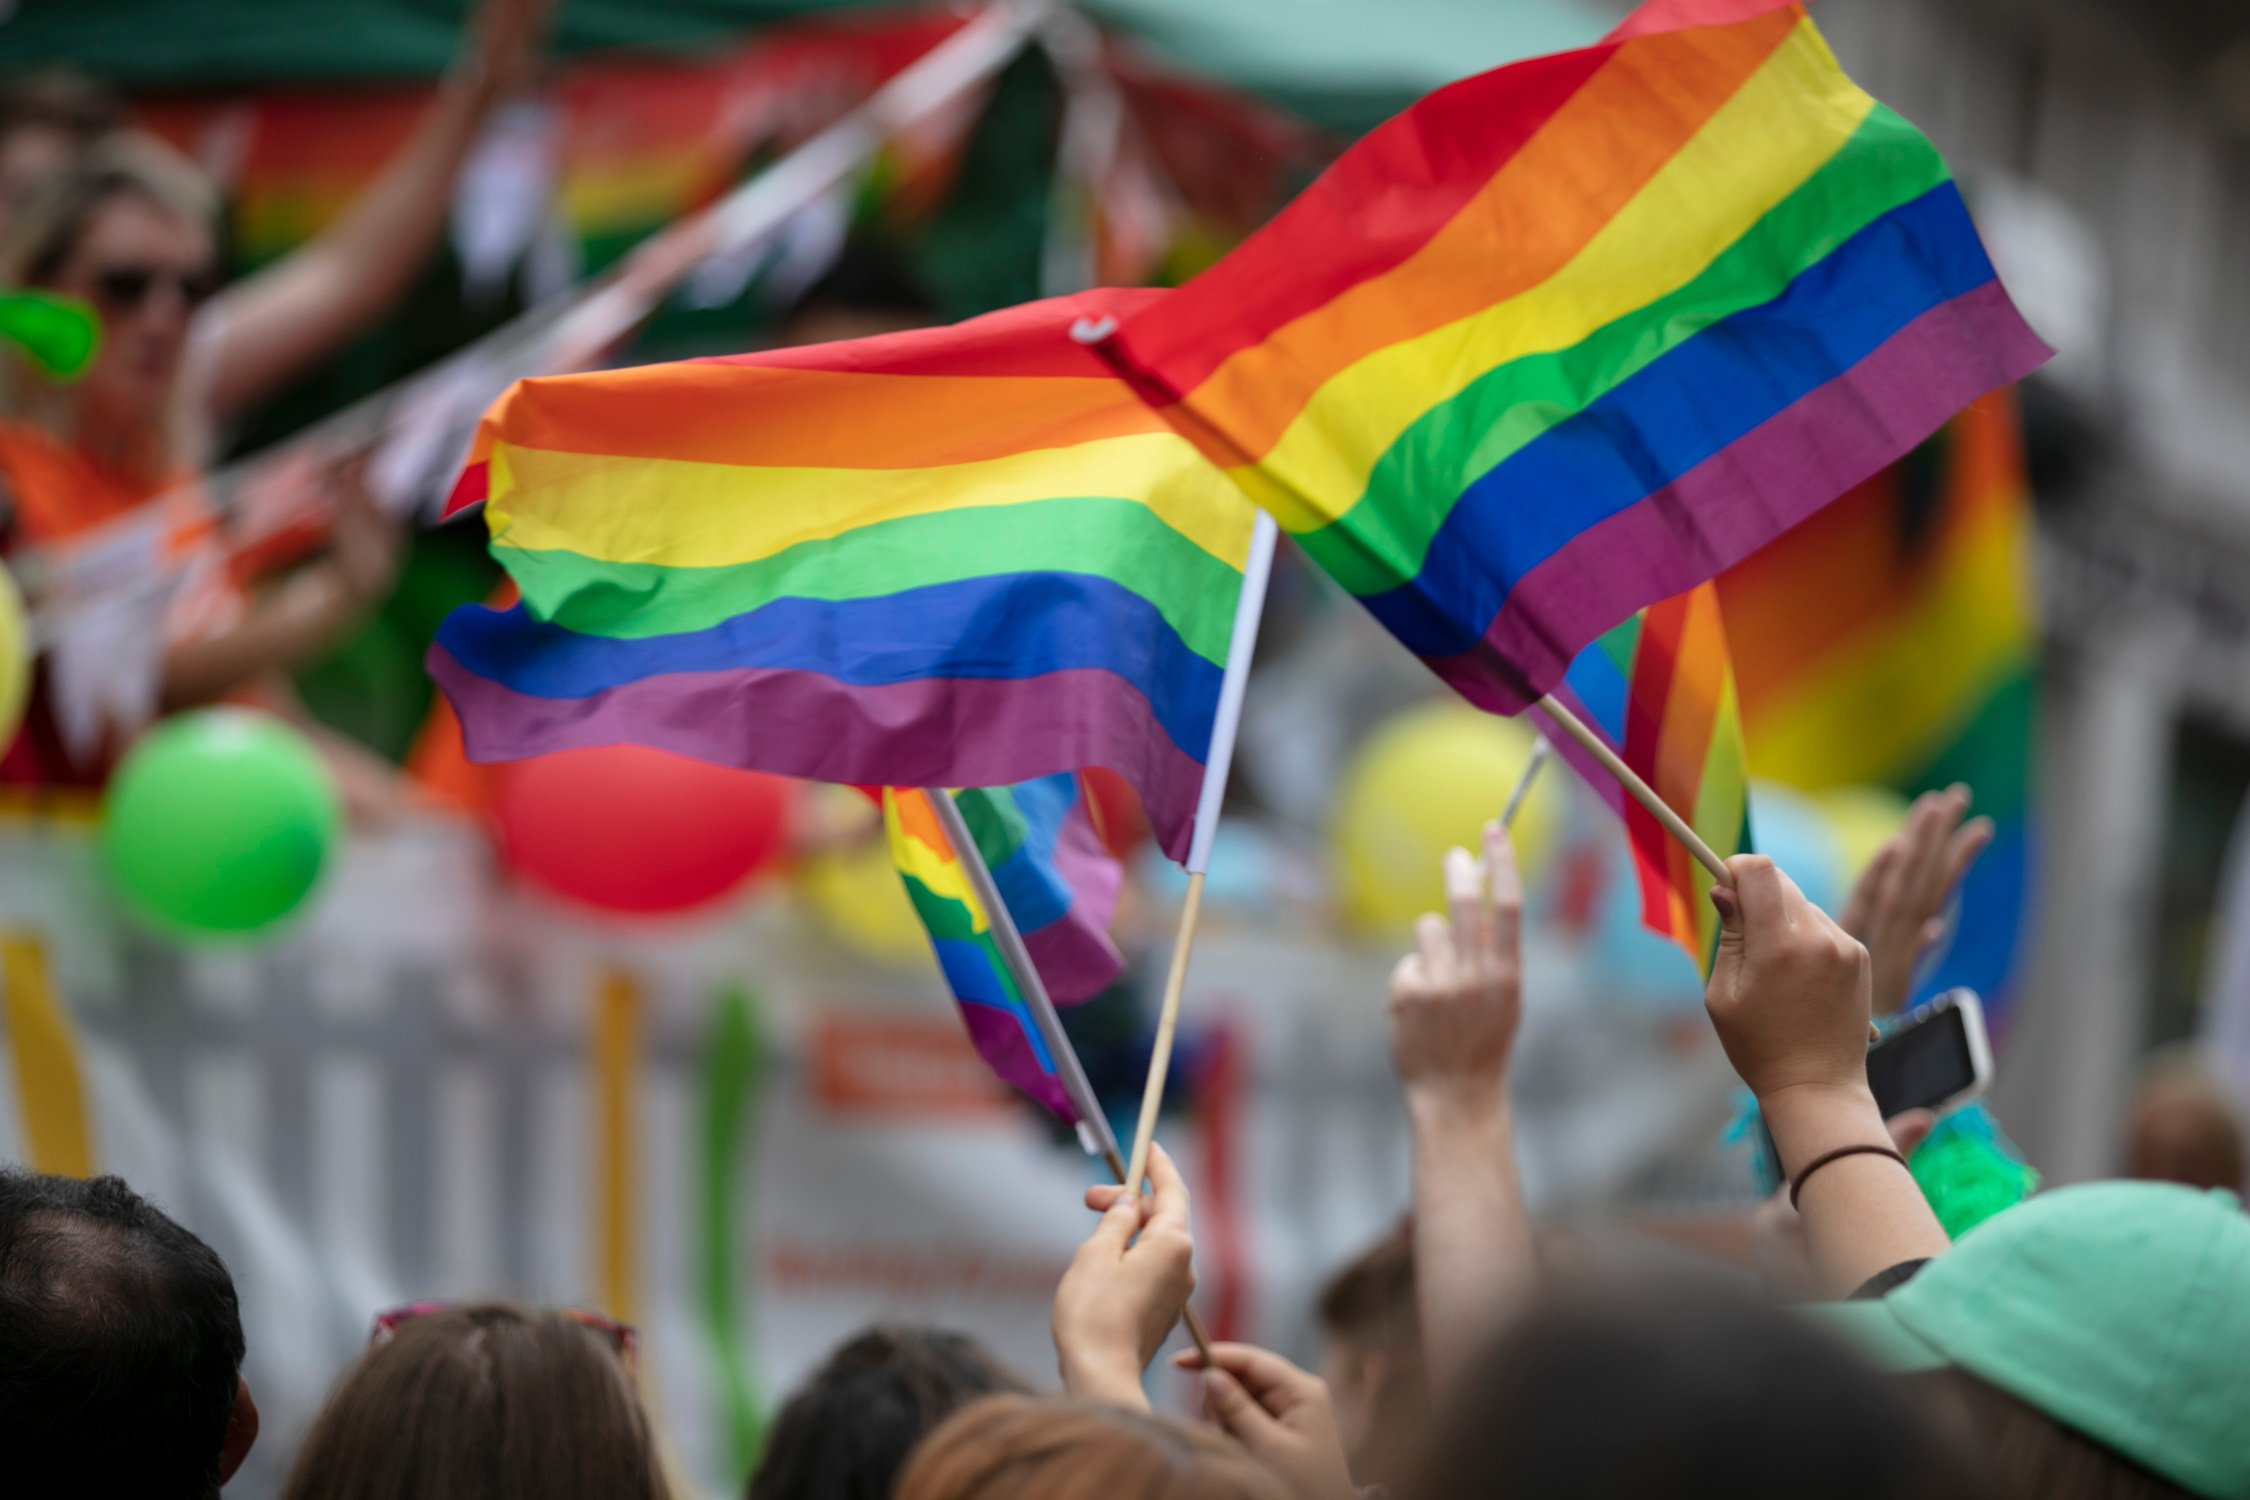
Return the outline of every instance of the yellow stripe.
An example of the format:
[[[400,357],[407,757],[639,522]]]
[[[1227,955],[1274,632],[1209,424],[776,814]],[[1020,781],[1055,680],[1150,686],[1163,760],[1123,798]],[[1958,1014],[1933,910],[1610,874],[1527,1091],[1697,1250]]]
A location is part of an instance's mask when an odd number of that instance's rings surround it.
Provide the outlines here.
[[[1731,667],[1722,677],[1719,702],[1691,820],[1696,830],[1724,859],[1738,853],[1747,799],[1747,774],[1736,684]],[[1698,965],[1705,964],[1718,923],[1716,910],[1707,899],[1692,901]]]
[[[1813,788],[1879,781],[1942,743],[2026,660],[2033,639],[2026,535],[2020,515],[1997,507],[1961,532],[1907,620],[1883,620],[1829,657],[1819,671],[1763,712],[1750,731],[1752,768],[1759,776]]]
[[[594,1270],[603,1313],[622,1322],[637,1322],[637,1084],[641,1053],[642,994],[637,980],[621,969],[609,968],[600,974],[591,1023],[590,1065],[596,1187],[593,1197]]]
[[[803,542],[830,538],[884,520],[974,506],[999,506],[1056,498],[1099,496],[1137,500],[1205,552],[1239,570],[1247,558],[1253,514],[1236,490],[1183,439],[1167,432],[1136,434],[964,464],[895,470],[761,467],[558,452],[496,442],[491,457],[488,515],[496,543],[517,548],[572,551],[598,560],[682,567],[724,566],[760,560]],[[879,446],[880,432],[868,433],[870,447]]]
[[[915,789],[886,791],[884,806],[884,822],[895,864],[934,894],[956,901],[969,911],[974,930],[981,932],[988,927],[988,917],[976,897],[958,860],[947,860],[934,849],[906,832],[898,816],[896,799],[903,796],[924,796],[928,793]]]
[[[45,946],[29,936],[13,933],[0,936],[0,999],[4,999],[6,1032],[28,1149],[28,1162],[35,1171],[83,1178],[95,1174],[95,1156],[83,1075],[71,1024],[54,987]]]
[[[1570,348],[1605,326],[1690,282],[1833,156],[1865,121],[1875,102],[1842,73],[1818,32],[1806,21],[1569,263],[1536,287],[1466,318],[1365,356],[1321,385],[1261,463],[1232,469],[1236,481],[1288,531],[1308,531],[1337,520],[1365,491],[1374,464],[1422,413],[1457,395],[1473,380],[1510,360]],[[1398,274],[1476,274],[1475,267],[1409,263]],[[1223,370],[1204,389],[1221,389]]]

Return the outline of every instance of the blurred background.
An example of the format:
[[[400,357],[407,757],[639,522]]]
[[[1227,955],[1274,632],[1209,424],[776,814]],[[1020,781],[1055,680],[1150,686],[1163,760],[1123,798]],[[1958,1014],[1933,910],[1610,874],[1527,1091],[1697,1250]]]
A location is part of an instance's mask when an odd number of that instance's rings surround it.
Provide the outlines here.
[[[25,602],[0,644],[37,665],[0,809],[0,944],[6,991],[0,1158],[125,1174],[213,1241],[237,1274],[268,1433],[239,1489],[266,1494],[374,1309],[419,1297],[496,1293],[601,1306],[642,1323],[662,1414],[684,1461],[718,1492],[740,1482],[776,1394],[838,1338],[879,1314],[963,1323],[1043,1371],[1046,1299],[1081,1226],[1079,1147],[983,1072],[857,797],[632,754],[559,766],[470,768],[421,658],[442,615],[501,587],[478,520],[435,524],[477,415],[513,378],[911,328],[1091,285],[1177,283],[1251,233],[1358,134],[1430,88],[1510,60],[1593,42],[1625,9],[1587,0],[1095,0],[1076,6],[673,0],[329,0],[0,0],[0,299],[66,274],[40,255],[41,184],[121,131],[152,137],[215,207],[217,296],[185,265],[93,285],[109,360],[70,389],[9,369],[0,415],[24,425],[66,389],[83,439],[129,354],[152,369],[151,432],[185,394],[209,409],[154,482],[59,521],[40,509],[42,448],[8,448],[7,566]],[[2240,1101],[2250,1082],[2250,230],[2250,16],[2218,0],[1823,0],[1814,14],[1852,76],[1927,132],[1956,168],[2002,276],[2059,358],[1723,584],[1754,770],[1754,837],[1832,910],[1915,792],[1965,779],[2000,828],[1921,987],[1975,986],[1996,1022],[1995,1117],[2050,1183],[2121,1171],[2146,1071],[2187,1046]],[[1499,809],[1528,757],[1531,730],[1462,710],[1349,601],[1285,551],[1269,606],[1163,1133],[1195,1181],[1204,1312],[1215,1329],[1304,1354],[1318,1278],[1402,1211],[1405,1146],[1380,1028],[1383,983],[1415,913],[1438,903],[1437,857]],[[1758,1185],[1687,957],[1643,930],[1621,830],[1560,770],[1540,781],[1518,831],[1532,894],[1530,1023],[1518,1068],[1528,1189],[1542,1215],[1599,1239],[1632,1224],[1679,1242],[1740,1219]],[[263,706],[303,732],[346,815],[282,806],[297,761],[232,790],[185,781],[127,798],[118,758],[203,695],[181,691],[167,644],[206,578],[253,602],[333,574],[344,598],[260,677]],[[1067,1017],[1097,1087],[1123,1116],[1137,1099],[1180,877],[1139,838],[1129,791],[1088,785],[1129,879],[1117,921],[1127,980]],[[222,913],[177,905],[178,852],[263,798],[315,872]]]

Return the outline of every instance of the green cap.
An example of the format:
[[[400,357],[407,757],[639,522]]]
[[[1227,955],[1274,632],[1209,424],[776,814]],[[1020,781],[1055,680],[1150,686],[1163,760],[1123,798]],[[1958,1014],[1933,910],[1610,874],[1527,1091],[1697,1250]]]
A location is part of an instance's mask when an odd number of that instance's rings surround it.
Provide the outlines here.
[[[2250,1224],[2234,1194],[2157,1183],[2107,1182],[2053,1190],[1982,1223],[1885,1299],[1825,1306],[1820,1314],[1880,1363],[1898,1372],[1958,1367],[2158,1474],[2210,1500],[2250,1500]]]

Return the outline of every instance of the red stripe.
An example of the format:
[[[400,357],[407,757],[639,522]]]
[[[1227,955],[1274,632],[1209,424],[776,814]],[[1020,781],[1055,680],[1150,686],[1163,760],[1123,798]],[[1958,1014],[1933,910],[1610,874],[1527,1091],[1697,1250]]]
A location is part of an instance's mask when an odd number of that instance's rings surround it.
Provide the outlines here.
[[[1605,38],[1605,42],[1616,42],[1655,33],[1696,27],[1732,24],[1784,8],[1803,13],[1796,0],[1647,0]]]
[[[489,497],[489,477],[488,462],[480,459],[466,465],[456,480],[449,494],[442,515],[449,518],[469,506],[482,503]]]
[[[1644,611],[1629,686],[1623,754],[1628,765],[1654,786],[1666,711],[1672,689],[1680,620],[1670,607],[1678,601],[1669,599]],[[1669,838],[1660,821],[1636,800],[1628,800],[1626,807],[1628,835],[1641,875],[1644,923],[1678,937],[1666,845]]]
[[[1101,379],[1108,374],[1087,348],[1070,337],[1069,330],[1079,318],[1096,325],[1104,317],[1122,318],[1143,312],[1170,293],[1160,288],[1097,288],[1085,292],[1031,302],[951,325],[793,348],[694,360],[685,363],[753,366],[763,368],[899,375],[976,376]]]

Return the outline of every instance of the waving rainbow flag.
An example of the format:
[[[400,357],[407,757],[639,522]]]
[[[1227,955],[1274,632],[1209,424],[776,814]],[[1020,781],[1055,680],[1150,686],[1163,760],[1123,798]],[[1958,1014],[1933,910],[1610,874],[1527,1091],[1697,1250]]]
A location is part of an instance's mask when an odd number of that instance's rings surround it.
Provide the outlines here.
[[[1138,788],[1162,848],[1184,855],[1211,741],[1255,511],[1068,333],[1078,319],[1130,314],[1164,293],[1096,292],[1030,304],[951,327],[801,349],[519,382],[486,416],[455,500],[484,500],[495,552],[524,593],[519,608],[458,610],[440,629],[428,664],[458,710],[473,760],[514,759],[576,745],[635,742],[738,767],[848,784],[1000,786],[1099,765]]]
[[[1098,851],[1090,826],[1076,825],[1093,844],[1090,851],[1065,822],[1078,794],[1067,774],[1013,789],[961,792],[956,802],[1055,1001],[1086,1000],[1113,980],[1123,965],[1103,929],[1117,890],[1117,866]],[[997,1075],[1070,1125],[1081,1119],[1053,1057],[998,947],[989,918],[929,802],[939,792],[895,787],[883,791],[884,819],[893,857],[964,1018],[973,1045]],[[1055,854],[1068,838],[1081,878],[1078,902]],[[1069,948],[1057,947],[1057,928],[1068,934]]]
[[[1556,695],[1603,738],[1724,859],[1749,848],[1747,767],[1741,715],[1717,587],[1710,582],[1648,607],[1598,639],[1574,661]],[[1573,741],[1558,734],[1554,743],[1624,821],[1642,895],[1644,924],[1680,943],[1709,975],[1719,934],[1716,910],[1707,897],[1711,878],[1681,844]]]
[[[1104,356],[1413,651],[1478,706],[1513,713],[1551,689],[1580,650],[1633,611],[1708,579],[1898,457],[1977,395],[2019,377],[2048,357],[1997,281],[1943,160],[1915,128],[1852,85],[1801,8],[1776,0],[1705,0],[1643,11],[1602,44],[1473,77],[1427,97],[1362,140],[1260,234],[1166,300],[1123,316]]]

